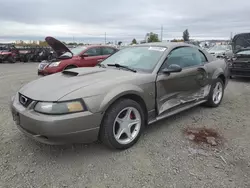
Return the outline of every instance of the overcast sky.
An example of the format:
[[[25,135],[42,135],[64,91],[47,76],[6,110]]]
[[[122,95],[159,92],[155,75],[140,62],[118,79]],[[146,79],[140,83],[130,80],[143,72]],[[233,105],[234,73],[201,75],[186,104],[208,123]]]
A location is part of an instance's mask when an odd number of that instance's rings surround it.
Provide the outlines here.
[[[107,34],[107,39],[122,40],[143,39],[146,33],[151,31],[160,34],[161,25],[163,25],[163,39],[181,38],[183,30],[189,29],[191,38],[200,39],[220,38],[225,39],[229,38],[231,32],[235,33],[244,32],[250,32],[250,0],[152,0],[0,0],[0,40],[4,40],[20,38],[20,39],[35,38],[39,37],[43,38],[48,35],[60,38],[73,38],[77,39],[88,38],[98,38],[103,41],[105,31]]]

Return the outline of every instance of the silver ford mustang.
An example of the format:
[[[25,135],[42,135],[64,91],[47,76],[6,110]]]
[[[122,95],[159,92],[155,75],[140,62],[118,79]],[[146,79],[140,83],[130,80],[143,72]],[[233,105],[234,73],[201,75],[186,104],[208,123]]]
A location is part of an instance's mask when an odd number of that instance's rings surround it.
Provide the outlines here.
[[[211,107],[216,107],[221,103],[226,85],[228,80],[228,70],[227,65],[224,60],[216,59],[205,51],[193,45],[182,43],[150,43],[126,48],[119,51],[111,56],[95,67],[70,69],[56,74],[35,80],[22,87],[12,99],[11,106],[13,118],[19,128],[23,133],[32,138],[43,143],[52,144],[79,143],[93,142],[99,139],[108,146],[118,149],[126,149],[136,143],[140,136],[145,126],[172,115],[192,107],[203,103]]]

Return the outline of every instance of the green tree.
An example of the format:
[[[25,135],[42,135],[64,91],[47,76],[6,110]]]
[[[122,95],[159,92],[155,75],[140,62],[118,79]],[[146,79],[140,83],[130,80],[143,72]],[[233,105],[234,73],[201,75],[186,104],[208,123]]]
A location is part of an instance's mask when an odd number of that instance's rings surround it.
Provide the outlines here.
[[[131,43],[132,44],[137,44],[137,42],[135,38],[134,38]]]
[[[39,41],[39,46],[45,47],[49,46],[48,45],[46,41]]]
[[[156,34],[152,32],[151,31],[148,35],[147,33],[148,37],[148,41],[149,43],[152,42],[160,42],[159,37],[158,39],[158,34]]]
[[[170,41],[172,42],[178,42],[178,40],[177,39],[173,39],[173,40]]]
[[[78,44],[75,42],[71,42],[66,45],[71,45],[74,46]]]
[[[184,42],[189,41],[189,36],[190,38],[189,33],[187,28],[183,33],[183,40],[186,41]]]

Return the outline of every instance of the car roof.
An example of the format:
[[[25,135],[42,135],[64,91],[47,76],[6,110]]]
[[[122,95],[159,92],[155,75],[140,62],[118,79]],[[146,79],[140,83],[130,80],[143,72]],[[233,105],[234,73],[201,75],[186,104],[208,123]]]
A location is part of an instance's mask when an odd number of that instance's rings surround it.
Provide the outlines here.
[[[134,46],[151,46],[160,47],[173,48],[183,46],[197,47],[197,46],[183,42],[155,42],[153,43],[147,43],[136,45]]]

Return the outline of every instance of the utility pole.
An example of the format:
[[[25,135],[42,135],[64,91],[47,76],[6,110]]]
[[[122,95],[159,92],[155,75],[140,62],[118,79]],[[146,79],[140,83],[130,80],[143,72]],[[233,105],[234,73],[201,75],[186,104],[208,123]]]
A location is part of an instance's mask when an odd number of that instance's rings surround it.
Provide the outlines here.
[[[105,45],[106,43],[106,31],[105,33]]]
[[[161,43],[163,40],[163,26],[161,24]]]

